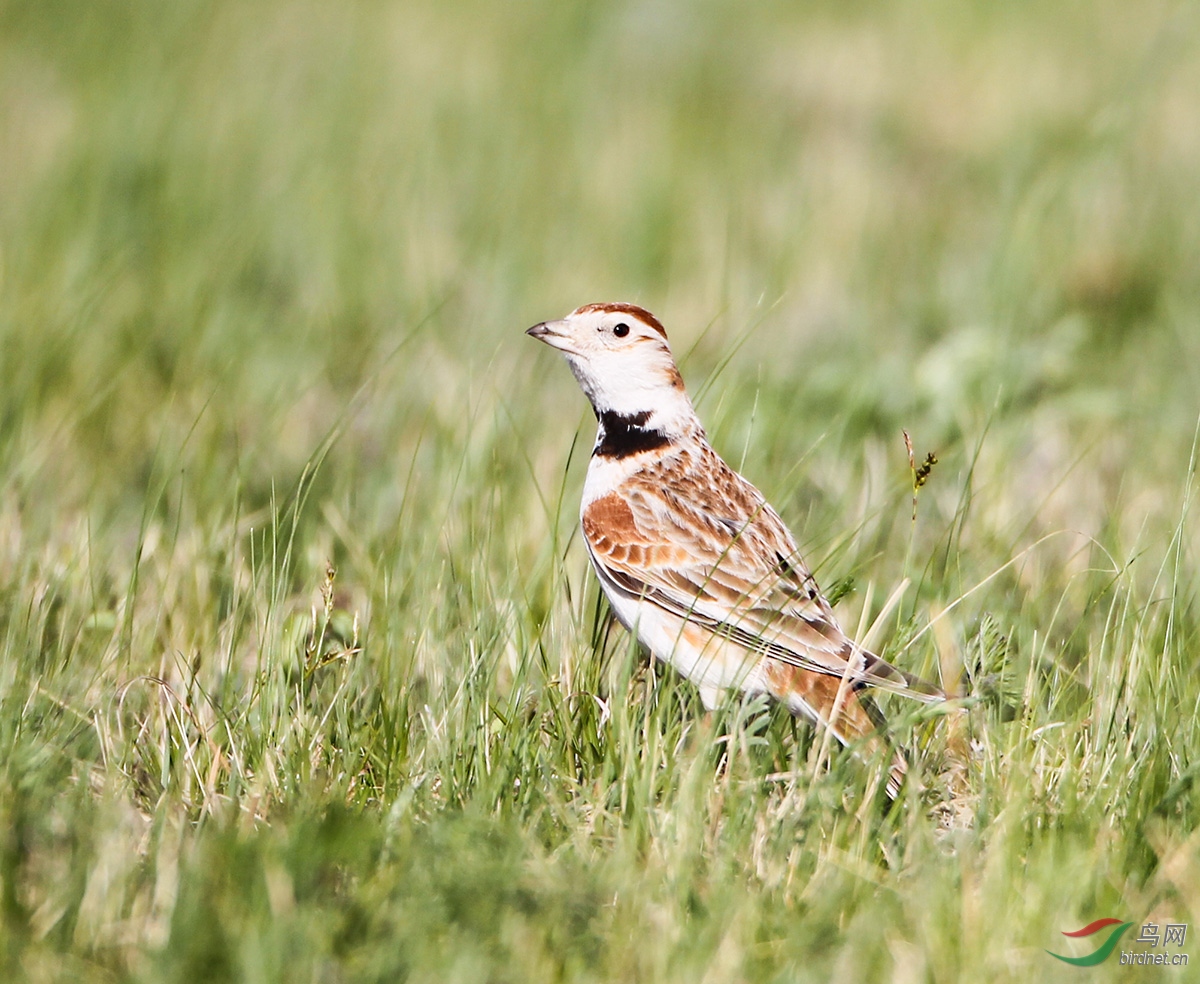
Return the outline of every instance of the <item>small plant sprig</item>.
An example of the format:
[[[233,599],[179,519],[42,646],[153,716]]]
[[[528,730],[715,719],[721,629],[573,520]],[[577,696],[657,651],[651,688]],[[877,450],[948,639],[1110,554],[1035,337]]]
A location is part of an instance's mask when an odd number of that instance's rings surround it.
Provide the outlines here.
[[[920,490],[928,480],[933,468],[939,462],[935,452],[928,452],[923,462],[918,466],[916,462],[912,440],[906,429],[902,432],[908,456],[912,481],[912,519],[915,524],[917,513],[918,494]]]

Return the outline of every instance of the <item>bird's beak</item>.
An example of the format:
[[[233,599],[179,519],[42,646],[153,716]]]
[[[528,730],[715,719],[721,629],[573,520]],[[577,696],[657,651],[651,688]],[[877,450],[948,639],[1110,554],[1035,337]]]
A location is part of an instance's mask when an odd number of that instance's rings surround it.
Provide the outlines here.
[[[566,321],[552,321],[540,323],[528,329],[526,334],[555,348],[566,351],[572,351],[570,344],[570,336],[563,330],[566,326]]]

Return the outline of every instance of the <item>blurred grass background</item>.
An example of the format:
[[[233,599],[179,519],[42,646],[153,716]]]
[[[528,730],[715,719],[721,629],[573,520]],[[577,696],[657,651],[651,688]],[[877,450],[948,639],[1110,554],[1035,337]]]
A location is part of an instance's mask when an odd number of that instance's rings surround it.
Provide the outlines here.
[[[0,965],[7,980],[647,980],[998,981],[1054,978],[1062,931],[1099,918],[1200,922],[1197,539],[1192,507],[1200,357],[1200,18],[1190,3],[594,3],[0,0]],[[648,667],[596,619],[595,590],[573,530],[592,418],[568,371],[521,330],[591,300],[636,300],[662,316],[716,446],[762,488],[797,533],[850,626],[868,623],[903,577],[914,582],[880,640],[901,665],[930,676],[963,672],[978,701],[959,724],[901,721],[927,786],[886,816],[861,800],[871,771],[845,754],[814,771],[809,732],[754,703],[706,719],[689,687]],[[902,427],[940,459],[912,517]],[[1097,980],[1156,979],[1111,962],[1091,972]]]

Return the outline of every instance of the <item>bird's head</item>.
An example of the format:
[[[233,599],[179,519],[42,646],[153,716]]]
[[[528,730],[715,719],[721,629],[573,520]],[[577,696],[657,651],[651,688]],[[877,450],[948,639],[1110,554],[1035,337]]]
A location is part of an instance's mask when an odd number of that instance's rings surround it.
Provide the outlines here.
[[[659,430],[670,433],[683,430],[696,419],[661,323],[653,314],[636,305],[624,303],[586,304],[560,320],[541,323],[530,328],[526,333],[562,351],[571,369],[599,418],[610,412],[628,417],[645,414]]]

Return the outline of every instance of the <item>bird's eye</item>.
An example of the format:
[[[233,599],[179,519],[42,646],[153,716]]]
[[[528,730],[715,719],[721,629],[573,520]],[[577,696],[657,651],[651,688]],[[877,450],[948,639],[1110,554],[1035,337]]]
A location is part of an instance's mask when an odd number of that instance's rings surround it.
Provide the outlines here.
[[[613,334],[618,337],[624,337],[628,335],[630,330],[629,325],[623,323],[619,323],[613,327]]]

